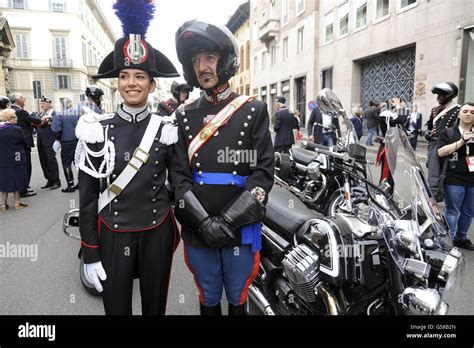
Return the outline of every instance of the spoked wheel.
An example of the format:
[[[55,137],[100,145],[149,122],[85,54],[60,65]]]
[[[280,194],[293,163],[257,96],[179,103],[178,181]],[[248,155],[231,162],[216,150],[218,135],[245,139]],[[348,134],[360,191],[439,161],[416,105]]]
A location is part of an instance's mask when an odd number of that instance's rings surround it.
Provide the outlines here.
[[[344,196],[344,189],[339,189],[333,193],[330,197],[329,202],[325,211],[327,216],[334,217],[336,213],[350,213],[347,203]],[[357,187],[353,187],[351,197],[353,202],[360,199],[365,197],[365,192],[363,188]]]

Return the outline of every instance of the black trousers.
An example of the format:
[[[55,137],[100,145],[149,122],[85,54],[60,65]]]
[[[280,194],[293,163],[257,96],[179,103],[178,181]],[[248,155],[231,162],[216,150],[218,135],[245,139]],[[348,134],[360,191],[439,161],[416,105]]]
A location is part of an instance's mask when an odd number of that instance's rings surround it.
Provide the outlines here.
[[[74,164],[74,160],[76,147],[77,145],[77,141],[63,143],[61,143],[61,159],[63,167],[69,167]]]
[[[30,186],[30,182],[32,173],[31,153],[31,149],[30,147],[26,147],[25,150],[26,159],[27,163],[28,185],[28,187]]]
[[[46,146],[38,145],[38,150],[40,162],[44,175],[47,181],[51,183],[55,183],[60,181],[59,176],[59,170],[55,152],[51,146]]]
[[[100,250],[102,262],[107,278],[103,283],[103,302],[106,315],[132,315],[132,304],[133,282],[135,277],[139,277],[142,308],[142,315],[165,315],[172,258],[173,254],[179,242],[179,235],[170,214],[163,221],[159,226],[151,230],[135,232],[114,232],[101,223],[100,232]]]

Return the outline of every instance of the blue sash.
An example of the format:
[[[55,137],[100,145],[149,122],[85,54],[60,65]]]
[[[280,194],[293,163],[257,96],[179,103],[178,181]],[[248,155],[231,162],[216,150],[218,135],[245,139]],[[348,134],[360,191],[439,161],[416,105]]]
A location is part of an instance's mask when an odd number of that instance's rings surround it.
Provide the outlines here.
[[[203,173],[193,172],[193,179],[195,183],[203,183],[209,185],[231,185],[233,184],[238,187],[243,188],[248,177],[244,176],[235,175],[227,173]],[[245,225],[241,227],[242,244],[250,244],[252,248],[252,252],[254,253],[259,250],[261,250],[261,223],[257,221],[257,223]]]

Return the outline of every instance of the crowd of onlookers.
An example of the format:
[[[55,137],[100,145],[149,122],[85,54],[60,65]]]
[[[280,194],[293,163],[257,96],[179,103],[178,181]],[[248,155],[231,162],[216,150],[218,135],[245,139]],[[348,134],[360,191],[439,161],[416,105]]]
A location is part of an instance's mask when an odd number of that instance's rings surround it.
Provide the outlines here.
[[[13,93],[8,97],[0,95],[0,190],[1,196],[0,211],[5,211],[10,208],[8,197],[9,193],[13,193],[13,209],[21,209],[28,206],[19,199],[34,196],[38,194],[31,189],[30,184],[32,172],[31,151],[33,147],[37,147],[40,163],[46,183],[40,188],[54,190],[60,188],[61,184],[58,162],[56,156],[59,151],[67,186],[61,192],[74,192],[78,187],[75,183],[72,168],[77,141],[75,129],[84,105],[96,112],[101,113],[100,103],[103,92],[98,86],[88,86],[86,90],[88,100],[75,103],[69,98],[64,98],[60,113],[53,109],[53,100],[43,96],[40,101],[40,112],[30,114],[25,108],[25,97],[19,93]],[[34,139],[36,134],[36,146]]]

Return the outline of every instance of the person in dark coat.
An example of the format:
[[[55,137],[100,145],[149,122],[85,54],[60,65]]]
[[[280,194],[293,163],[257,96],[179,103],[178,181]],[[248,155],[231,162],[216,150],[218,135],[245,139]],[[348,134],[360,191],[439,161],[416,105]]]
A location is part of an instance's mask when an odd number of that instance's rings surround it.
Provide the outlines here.
[[[200,98],[175,113],[180,129],[187,142],[187,156],[194,180],[192,187],[175,206],[176,215],[182,226],[186,264],[193,274],[200,293],[200,314],[205,315],[221,315],[221,299],[224,288],[229,306],[228,315],[244,315],[248,289],[258,270],[261,245],[261,226],[268,194],[273,186],[274,154],[269,127],[269,116],[266,104],[248,96],[242,96],[232,91],[228,82],[238,69],[239,51],[234,37],[227,28],[195,20],[184,23],[176,32],[176,46],[178,58],[183,67],[184,75],[189,85],[200,88],[203,92]]]
[[[171,92],[173,97],[163,102],[159,103],[158,108],[158,114],[162,116],[171,116],[175,110],[189,98],[189,93],[194,89],[185,82],[181,81],[174,81],[171,86]]]
[[[340,130],[339,122],[337,118],[322,114],[317,106],[311,111],[310,117],[308,123],[308,133],[310,141],[330,147],[336,145],[336,137],[335,132]]]
[[[360,104],[359,104],[354,107],[353,112],[350,116],[349,119],[352,123],[359,141],[363,134],[363,124],[362,113],[361,109]]]
[[[80,110],[73,107],[72,100],[66,98],[65,102],[66,104],[63,111],[54,117],[52,122],[51,129],[56,135],[57,138],[61,145],[61,158],[64,175],[68,186],[60,191],[64,192],[75,192],[76,188],[74,184],[74,177],[72,167],[74,163],[75,152],[78,140],[75,134],[76,125],[80,116]]]
[[[56,153],[53,148],[53,145],[56,140],[56,134],[51,128],[53,122],[53,118],[58,117],[52,106],[52,100],[44,96],[43,96],[40,103],[41,109],[44,111],[40,114],[41,120],[41,124],[37,126],[38,151],[40,162],[44,176],[47,181],[45,185],[41,187],[42,189],[49,188],[52,190],[59,188],[61,184],[59,176],[59,170],[58,163],[56,159]]]
[[[376,133],[377,129],[379,125],[379,114],[377,106],[372,100],[369,104],[369,108],[364,111],[364,118],[366,121],[367,126],[368,130],[368,135],[366,140],[365,145],[369,145],[372,146],[373,144],[373,138]]]
[[[407,118],[404,127],[407,131],[409,141],[414,151],[416,151],[418,135],[422,127],[422,115],[418,110],[418,106],[414,103],[413,108],[413,109],[409,116]]]
[[[2,200],[0,204],[0,211],[5,211],[9,209],[8,200],[8,193],[14,193],[14,206],[16,210],[21,209],[28,206],[20,201],[20,192],[25,190],[28,185],[27,165],[26,154],[26,139],[20,127],[16,126],[17,117],[16,112],[12,109],[5,109],[0,112],[0,190]]]
[[[285,105],[286,100],[283,96],[278,96],[275,101],[277,111],[275,117],[274,129],[275,133],[274,148],[275,152],[288,153],[292,146],[295,142],[293,130],[295,129],[299,130],[299,123],[297,118],[289,110]]]
[[[24,134],[26,139],[26,143],[25,152],[27,164],[28,182],[27,188],[21,193],[21,197],[27,197],[34,196],[37,194],[29,189],[32,171],[31,156],[31,150],[34,146],[33,133],[33,125],[37,125],[41,124],[40,118],[35,116],[30,115],[24,108],[25,104],[25,98],[19,93],[13,93],[10,98],[12,104],[12,109],[15,110],[17,117],[17,124],[22,130]]]
[[[177,199],[182,195],[182,187],[193,185],[186,156],[184,139],[179,138],[178,127],[159,116],[152,113],[148,104],[148,95],[156,89],[155,77],[179,77],[176,69],[166,56],[154,48],[144,39],[148,22],[143,17],[152,18],[155,5],[151,2],[140,2],[133,0],[121,0],[113,5],[117,15],[122,22],[124,36],[115,42],[114,51],[108,54],[101,64],[95,79],[108,78],[118,78],[118,91],[124,101],[114,114],[89,113],[81,116],[76,127],[78,141],[76,157],[79,168],[79,181],[81,250],[84,261],[84,272],[87,279],[102,295],[106,315],[132,315],[132,298],[134,278],[139,277],[142,315],[165,315],[172,259],[179,242],[179,234],[165,182],[168,170]],[[141,18],[146,22],[136,26],[136,18]]]

